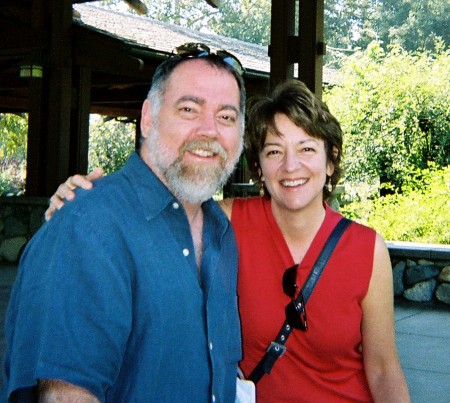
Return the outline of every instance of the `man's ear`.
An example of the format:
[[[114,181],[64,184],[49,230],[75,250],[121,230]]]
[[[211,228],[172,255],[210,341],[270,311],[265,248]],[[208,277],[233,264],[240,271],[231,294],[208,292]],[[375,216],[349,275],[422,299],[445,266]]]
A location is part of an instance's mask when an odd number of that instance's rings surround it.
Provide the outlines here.
[[[151,107],[150,102],[146,99],[143,103],[141,113],[141,120],[140,124],[141,130],[141,135],[143,138],[147,138],[151,130],[152,122],[152,118]]]

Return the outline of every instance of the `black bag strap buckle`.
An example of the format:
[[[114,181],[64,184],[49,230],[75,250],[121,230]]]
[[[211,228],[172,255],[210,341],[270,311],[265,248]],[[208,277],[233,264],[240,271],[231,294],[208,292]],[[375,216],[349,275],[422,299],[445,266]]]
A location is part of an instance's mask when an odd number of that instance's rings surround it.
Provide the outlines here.
[[[278,358],[282,357],[285,354],[286,350],[286,346],[283,345],[274,341],[272,341],[266,351],[269,354],[274,355]]]

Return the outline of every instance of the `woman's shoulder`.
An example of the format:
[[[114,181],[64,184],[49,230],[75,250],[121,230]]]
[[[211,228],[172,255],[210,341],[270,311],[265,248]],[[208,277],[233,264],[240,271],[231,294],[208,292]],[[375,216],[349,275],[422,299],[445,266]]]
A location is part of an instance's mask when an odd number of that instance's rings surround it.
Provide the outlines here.
[[[253,217],[257,216],[262,213],[265,209],[265,203],[267,203],[268,199],[257,196],[247,197],[235,198],[233,202],[232,211],[232,216],[235,217],[235,216],[250,215]]]
[[[368,236],[370,235],[374,237],[377,235],[376,231],[372,228],[360,222],[351,219],[352,222],[349,228],[352,232],[357,233]],[[347,218],[341,213],[326,205],[327,215],[328,219],[337,222],[342,218]]]
[[[242,197],[234,198],[233,201],[234,199],[233,207],[234,209],[234,206],[238,206],[242,208],[247,207],[251,207],[255,206],[262,205],[266,199],[258,196],[254,196],[250,197]]]

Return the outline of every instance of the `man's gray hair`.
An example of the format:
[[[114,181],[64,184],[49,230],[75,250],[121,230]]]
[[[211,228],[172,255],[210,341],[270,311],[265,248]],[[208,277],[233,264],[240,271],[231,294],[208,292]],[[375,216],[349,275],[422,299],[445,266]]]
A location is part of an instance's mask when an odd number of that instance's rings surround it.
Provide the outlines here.
[[[150,103],[151,107],[152,118],[156,125],[158,124],[158,118],[162,103],[168,80],[175,69],[179,64],[195,59],[193,58],[185,58],[178,56],[172,56],[158,66],[154,74],[151,87],[148,93],[147,98]],[[240,93],[240,103],[239,108],[241,124],[241,133],[243,136],[245,123],[246,94],[245,85],[243,79],[232,66],[227,63],[214,53],[200,58],[212,66],[225,70],[231,73],[237,81]]]

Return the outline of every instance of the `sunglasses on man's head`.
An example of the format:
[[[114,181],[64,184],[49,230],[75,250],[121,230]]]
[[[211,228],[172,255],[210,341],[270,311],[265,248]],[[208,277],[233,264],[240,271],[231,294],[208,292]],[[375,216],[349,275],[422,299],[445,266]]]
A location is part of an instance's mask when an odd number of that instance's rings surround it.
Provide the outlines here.
[[[296,283],[298,265],[294,265],[286,270],[283,276],[282,283],[284,293],[291,298],[291,300],[286,307],[285,310],[286,319],[291,327],[304,331],[308,330],[305,305],[301,291],[296,299],[298,287]]]
[[[224,50],[217,50],[216,52],[212,52],[208,46],[201,43],[187,43],[177,47],[173,50],[172,54],[177,55],[183,58],[199,58],[208,56],[214,54],[216,55],[227,64],[230,66],[241,76],[243,75],[245,70],[239,60],[235,56],[228,52]]]

